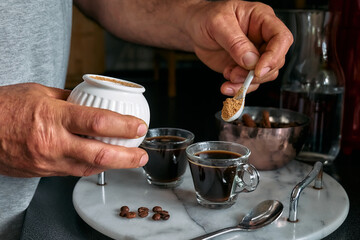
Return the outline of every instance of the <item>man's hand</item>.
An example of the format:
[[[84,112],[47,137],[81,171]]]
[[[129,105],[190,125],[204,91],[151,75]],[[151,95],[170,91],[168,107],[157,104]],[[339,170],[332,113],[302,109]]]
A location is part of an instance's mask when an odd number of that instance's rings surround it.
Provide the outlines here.
[[[293,41],[293,37],[291,33],[283,23],[276,16],[272,8],[264,4],[235,0],[226,1],[208,2],[204,1],[191,9],[192,13],[186,24],[188,30],[194,43],[194,50],[198,57],[207,65],[215,71],[222,72],[225,78],[230,81],[224,83],[221,88],[222,93],[226,95],[234,95],[242,84],[249,70],[255,69],[255,77],[248,91],[254,91],[261,83],[275,79],[278,75],[278,71],[285,64],[285,56]]]
[[[37,84],[30,83],[5,86],[0,88],[0,174],[19,177],[74,175],[75,176],[85,176],[95,174],[111,168],[135,168],[145,165],[148,159],[146,152],[139,148],[129,148],[111,145],[95,140],[82,137],[79,135],[94,136],[101,136],[127,138],[134,138],[143,136],[147,130],[146,124],[140,119],[131,116],[127,116],[106,110],[76,105],[65,101],[70,92]]]

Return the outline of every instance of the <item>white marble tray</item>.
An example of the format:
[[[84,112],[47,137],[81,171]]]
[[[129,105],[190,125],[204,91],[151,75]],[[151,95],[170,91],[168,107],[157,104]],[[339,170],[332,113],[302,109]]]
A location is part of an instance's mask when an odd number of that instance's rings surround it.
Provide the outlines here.
[[[119,239],[154,239],[159,240],[164,239],[189,239],[221,228],[236,225],[240,218],[258,203],[267,199],[276,199],[281,201],[285,207],[282,216],[274,223],[256,231],[231,233],[216,239],[320,239],[328,235],[338,228],[344,222],[349,210],[349,201],[346,193],[340,184],[327,174],[323,176],[323,190],[313,190],[313,183],[302,192],[299,203],[298,222],[293,224],[287,221],[289,210],[289,199],[292,188],[311,171],[311,167],[299,162],[293,161],[281,169],[274,171],[266,171],[260,172],[261,177],[258,189],[251,193],[241,193],[235,205],[228,209],[222,210],[213,210],[204,208],[197,204],[190,174],[187,170],[183,184],[174,190],[168,189],[160,189],[150,185],[146,182],[141,169],[117,170],[106,171],[107,186],[96,186],[97,176],[82,177],[74,188],[73,201],[76,211],[85,222],[98,231],[112,238]],[[136,211],[138,207],[145,206],[151,208],[158,205],[169,211],[171,216],[168,221],[153,221],[150,216],[143,219],[139,218],[129,219],[118,217],[119,207],[126,205]]]

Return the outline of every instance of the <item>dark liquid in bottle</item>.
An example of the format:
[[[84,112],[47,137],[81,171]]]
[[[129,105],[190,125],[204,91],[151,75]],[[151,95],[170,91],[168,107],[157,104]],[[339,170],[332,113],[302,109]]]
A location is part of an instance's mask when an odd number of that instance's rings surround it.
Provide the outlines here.
[[[147,138],[146,140],[153,143],[163,143],[157,148],[153,148],[143,147],[147,152],[149,156],[149,160],[147,164],[143,167],[147,174],[150,175],[151,179],[158,182],[172,182],[178,180],[179,177],[184,174],[186,168],[186,164],[185,148],[179,148],[175,149],[171,147],[171,143],[172,144],[186,140],[185,138],[177,136],[159,136]]]
[[[225,201],[229,199],[234,182],[235,176],[237,172],[237,166],[207,166],[196,163],[189,160],[190,168],[194,183],[195,190],[205,199],[209,201],[216,202],[221,202]],[[225,151],[211,150],[198,153],[196,155],[203,159],[231,159],[241,157],[241,155],[233,152]]]

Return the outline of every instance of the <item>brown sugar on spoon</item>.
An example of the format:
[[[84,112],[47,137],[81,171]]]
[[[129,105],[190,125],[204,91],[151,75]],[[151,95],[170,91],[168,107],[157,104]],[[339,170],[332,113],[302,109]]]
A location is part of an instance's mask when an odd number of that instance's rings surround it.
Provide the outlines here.
[[[238,100],[234,98],[227,98],[223,103],[223,107],[221,113],[221,117],[224,119],[228,119],[236,114],[239,109],[241,108],[242,104],[242,100]]]

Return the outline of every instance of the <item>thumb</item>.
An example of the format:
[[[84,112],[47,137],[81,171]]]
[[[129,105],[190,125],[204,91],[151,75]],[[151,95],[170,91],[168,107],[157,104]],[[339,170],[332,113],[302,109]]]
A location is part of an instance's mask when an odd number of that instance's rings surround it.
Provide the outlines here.
[[[217,30],[214,34],[215,39],[221,47],[225,49],[236,63],[241,67],[249,70],[254,69],[259,59],[260,54],[257,49],[254,45],[248,38],[241,29],[240,25],[237,20],[233,21],[228,21],[225,27],[221,27],[217,28]]]
[[[240,50],[238,54],[235,55],[237,56],[231,56],[235,59],[233,60],[240,59],[240,61],[236,61],[239,65],[244,67],[244,68],[249,70],[254,69],[259,59],[259,57],[256,53],[249,51],[242,53],[245,51]],[[240,57],[241,55],[243,57]],[[238,55],[239,57],[237,57]]]
[[[259,60],[260,56],[259,52],[253,44],[242,31],[238,31],[237,36],[233,36],[232,39],[227,40],[232,44],[228,46],[228,50],[227,50],[234,61],[241,67],[245,69],[250,70],[254,69],[256,65]]]

